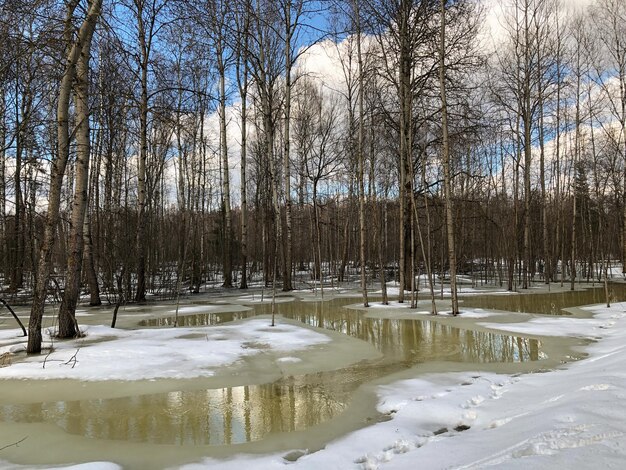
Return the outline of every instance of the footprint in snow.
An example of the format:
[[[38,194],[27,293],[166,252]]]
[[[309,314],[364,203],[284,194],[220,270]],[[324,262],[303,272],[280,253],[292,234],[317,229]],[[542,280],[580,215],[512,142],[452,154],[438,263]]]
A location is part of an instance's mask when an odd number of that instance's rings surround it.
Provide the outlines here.
[[[462,407],[467,409],[468,408],[480,405],[484,400],[485,400],[483,396],[479,395],[471,398],[467,400],[465,404],[462,405]]]
[[[593,384],[583,387],[582,387],[578,390],[583,391],[603,391],[608,390],[615,387],[609,384]]]

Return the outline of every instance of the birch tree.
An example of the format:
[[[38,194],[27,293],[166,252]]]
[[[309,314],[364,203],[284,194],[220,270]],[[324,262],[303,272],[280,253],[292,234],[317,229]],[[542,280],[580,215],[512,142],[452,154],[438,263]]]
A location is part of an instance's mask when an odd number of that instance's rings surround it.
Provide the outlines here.
[[[249,248],[248,241],[248,212],[247,181],[248,122],[249,64],[248,54],[250,45],[249,31],[251,24],[252,7],[249,0],[244,0],[240,9],[235,10],[234,20],[235,28],[234,48],[235,52],[235,61],[237,84],[241,100],[240,123],[240,133],[241,137],[240,148],[240,184],[241,206],[241,233],[240,237],[241,253],[241,268],[240,289],[248,289],[248,273],[247,269]]]
[[[446,221],[446,227],[448,247],[448,257],[450,276],[452,307],[452,315],[456,316],[459,312],[456,282],[456,262],[455,239],[455,231],[453,215],[453,206],[451,184],[449,137],[447,99],[446,90],[446,59],[445,55],[446,47],[446,9],[445,0],[441,0],[440,5],[440,13],[441,17],[440,24],[439,70],[439,79],[441,102],[442,136],[442,156],[444,172],[444,186]]]
[[[79,332],[75,316],[76,305],[80,294],[80,285],[83,261],[84,243],[84,229],[85,215],[88,203],[88,178],[91,149],[90,141],[89,108],[89,65],[91,50],[91,36],[81,44],[81,51],[76,66],[76,73],[74,85],[75,98],[76,144],[76,167],[74,196],[72,206],[68,263],[63,299],[59,313],[59,338],[70,338],[76,336]]]
[[[70,146],[69,119],[70,98],[77,71],[77,65],[84,48],[91,42],[101,10],[102,0],[93,0],[88,4],[88,9],[75,38],[73,34],[73,20],[75,11],[79,4],[79,0],[71,0],[66,3],[66,10],[64,34],[63,38],[66,46],[66,56],[63,73],[60,84],[57,105],[57,157],[52,163],[47,211],[42,245],[38,265],[38,274],[35,286],[28,328],[29,334],[27,348],[27,352],[31,354],[40,352],[42,339],[41,327],[52,261],[52,251],[55,235],[55,230],[59,220],[59,213],[62,181],[69,156]]]
[[[138,70],[140,93],[138,101],[139,123],[139,134],[137,172],[137,226],[136,241],[137,263],[137,286],[135,296],[136,301],[145,301],[146,295],[146,269],[148,244],[147,239],[147,210],[149,203],[146,181],[146,166],[148,155],[149,100],[151,96],[149,92],[149,75],[154,43],[162,25],[161,16],[167,4],[166,0],[133,0],[131,8],[136,21],[136,31],[138,47]]]

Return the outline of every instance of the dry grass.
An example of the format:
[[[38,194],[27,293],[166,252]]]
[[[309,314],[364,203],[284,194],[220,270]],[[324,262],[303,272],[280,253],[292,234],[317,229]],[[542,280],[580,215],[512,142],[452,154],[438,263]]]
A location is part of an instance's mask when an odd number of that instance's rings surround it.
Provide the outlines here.
[[[12,363],[12,357],[14,355],[10,352],[6,352],[0,355],[0,367],[7,367],[11,365]]]

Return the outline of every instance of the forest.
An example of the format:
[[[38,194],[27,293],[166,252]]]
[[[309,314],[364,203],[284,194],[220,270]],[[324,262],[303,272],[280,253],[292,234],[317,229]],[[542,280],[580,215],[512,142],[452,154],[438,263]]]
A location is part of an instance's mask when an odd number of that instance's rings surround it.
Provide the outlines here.
[[[572,2],[564,0],[506,0],[500,3],[456,0],[0,0],[0,283],[4,300],[31,304],[28,353],[41,351],[41,325],[46,302],[57,300],[59,337],[77,336],[76,306],[79,302],[119,304],[200,292],[210,286],[245,289],[255,284],[282,291],[352,282],[359,286],[366,306],[370,287],[397,281],[400,303],[413,296],[417,282],[425,282],[434,299],[437,281],[450,281],[454,314],[457,275],[515,290],[539,283],[605,280],[612,262],[623,262],[626,254],[626,5],[623,0]]]

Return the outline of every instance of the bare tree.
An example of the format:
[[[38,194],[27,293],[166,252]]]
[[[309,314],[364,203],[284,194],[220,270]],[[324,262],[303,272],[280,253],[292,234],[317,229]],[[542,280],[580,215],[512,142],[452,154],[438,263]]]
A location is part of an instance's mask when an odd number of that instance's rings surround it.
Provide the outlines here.
[[[139,49],[138,54],[138,59],[140,94],[138,102],[139,118],[139,147],[137,167],[137,200],[138,218],[136,240],[137,262],[137,287],[135,297],[135,301],[144,301],[146,294],[146,268],[148,243],[147,242],[147,209],[150,203],[146,183],[146,165],[148,157],[148,132],[149,100],[151,96],[149,92],[149,72],[155,39],[162,25],[160,16],[168,3],[164,0],[134,0],[131,6],[136,22],[136,31]]]
[[[218,108],[220,147],[222,174],[222,188],[224,226],[223,237],[224,250],[223,257],[223,287],[232,287],[232,240],[233,234],[232,227],[230,177],[230,171],[228,153],[226,105],[227,98],[226,83],[227,69],[230,65],[233,53],[228,47],[226,36],[227,32],[227,23],[230,18],[230,13],[227,8],[227,2],[220,0],[209,6],[209,16],[211,20],[211,33],[213,46],[215,50],[217,70],[219,79],[218,94]]]
[[[260,123],[261,137],[263,145],[262,154],[267,164],[274,235],[274,244],[272,248],[271,265],[273,291],[275,293],[278,267],[285,266],[285,250],[280,248],[284,246],[279,193],[280,177],[275,148],[277,129],[277,121],[279,113],[279,80],[284,68],[283,40],[277,32],[281,21],[280,13],[275,5],[266,1],[260,1],[256,4],[251,31],[253,31],[249,53],[251,77],[254,79],[256,95],[258,102],[257,109],[260,116]],[[282,261],[278,264],[279,256]]]
[[[338,136],[338,105],[324,96],[323,89],[319,88],[308,80],[302,78],[298,87],[297,106],[294,126],[298,147],[302,154],[300,156],[304,162],[304,176],[311,185],[312,191],[313,213],[313,225],[315,245],[315,258],[314,278],[320,281],[322,287],[322,245],[320,224],[321,214],[319,189],[321,183],[336,174],[341,164],[340,140]]]
[[[600,68],[601,72],[597,74],[599,83],[605,94],[609,104],[609,109],[616,120],[619,128],[617,134],[610,132],[606,133],[610,138],[614,137],[615,146],[619,149],[623,162],[626,162],[626,43],[624,39],[626,34],[626,6],[622,0],[599,0],[592,12],[593,23],[598,34],[603,49],[599,59],[602,64]],[[622,227],[622,259],[623,273],[626,274],[626,169],[623,176],[622,207],[623,216]],[[608,74],[601,73],[608,70],[614,71]],[[616,81],[616,86],[612,85],[612,81]]]
[[[240,289],[248,289],[248,272],[247,268],[248,262],[248,212],[247,189],[247,163],[248,137],[247,133],[249,76],[249,60],[248,56],[250,37],[248,33],[250,27],[252,9],[250,2],[246,0],[241,11],[235,11],[235,54],[237,83],[241,100],[240,127],[241,125],[240,162],[241,223],[240,243],[241,247],[241,270]]]
[[[70,338],[79,334],[75,317],[76,306],[80,293],[80,286],[84,247],[84,229],[85,215],[88,203],[88,177],[91,149],[90,140],[89,111],[89,65],[91,49],[91,41],[85,41],[81,46],[81,52],[76,67],[76,73],[74,87],[75,94],[76,146],[76,163],[75,190],[72,206],[68,266],[62,304],[59,313],[59,338]]]
[[[446,225],[448,248],[448,258],[450,274],[451,295],[452,303],[452,315],[456,316],[459,312],[458,303],[456,281],[456,264],[455,235],[453,213],[453,206],[451,186],[450,161],[448,120],[448,114],[446,90],[446,59],[445,55],[446,45],[446,26],[445,0],[441,0],[440,7],[441,23],[439,57],[439,77],[441,101],[442,133],[442,156],[444,172],[444,188],[446,211]]]
[[[360,236],[359,249],[359,253],[361,280],[361,287],[364,307],[369,307],[366,278],[366,257],[365,250],[366,244],[365,199],[364,176],[364,128],[365,112],[364,108],[365,86],[365,81],[364,76],[365,72],[362,47],[362,42],[361,13],[360,0],[353,0],[353,18],[357,43],[358,91],[358,122],[357,153],[359,208],[359,232]]]
[[[57,157],[52,163],[49,194],[44,236],[39,259],[38,274],[34,292],[28,329],[29,335],[27,350],[29,354],[40,352],[42,339],[41,330],[41,324],[44,310],[52,259],[52,251],[54,240],[55,230],[58,223],[62,181],[69,156],[70,143],[69,122],[69,107],[72,88],[76,77],[77,64],[85,46],[91,42],[101,10],[102,0],[92,0],[75,38],[73,38],[73,27],[72,22],[75,10],[78,6],[78,0],[72,0],[66,3],[66,15],[64,37],[67,52],[64,70],[59,89],[59,95],[57,107],[58,145]]]

